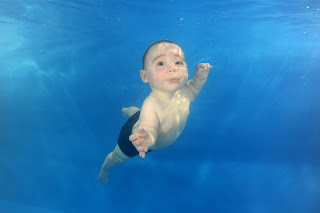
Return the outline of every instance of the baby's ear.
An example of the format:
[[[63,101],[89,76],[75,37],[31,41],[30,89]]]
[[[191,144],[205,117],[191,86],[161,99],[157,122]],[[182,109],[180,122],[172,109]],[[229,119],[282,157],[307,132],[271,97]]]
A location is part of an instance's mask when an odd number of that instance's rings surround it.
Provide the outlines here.
[[[140,74],[141,78],[144,83],[148,83],[147,74],[146,76],[146,71],[144,70],[140,70]]]

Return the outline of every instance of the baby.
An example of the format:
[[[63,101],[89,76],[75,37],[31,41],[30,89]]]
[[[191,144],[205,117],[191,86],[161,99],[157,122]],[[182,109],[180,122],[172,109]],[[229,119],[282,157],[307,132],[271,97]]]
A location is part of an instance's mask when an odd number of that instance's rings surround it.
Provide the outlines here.
[[[203,86],[206,82],[209,71],[212,67],[209,63],[199,63],[195,71],[195,76],[187,82],[188,78],[188,72],[183,51],[178,45],[170,41],[159,41],[149,47],[145,53],[143,60],[143,70],[140,71],[140,75],[143,82],[149,84],[152,90],[150,94],[143,103],[141,110],[136,107],[122,108],[124,114],[130,117],[121,130],[117,145],[113,152],[109,153],[104,162],[98,177],[98,180],[104,183],[108,183],[108,177],[112,168],[117,165],[139,154],[141,158],[145,158],[146,153],[154,150],[161,149],[170,145],[178,138],[184,129],[189,112],[189,105],[199,93]]]

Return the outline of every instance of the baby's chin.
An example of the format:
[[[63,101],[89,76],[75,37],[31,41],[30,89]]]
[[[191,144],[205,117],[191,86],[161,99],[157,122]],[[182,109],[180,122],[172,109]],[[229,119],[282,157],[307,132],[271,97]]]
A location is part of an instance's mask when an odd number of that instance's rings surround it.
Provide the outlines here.
[[[167,81],[163,82],[163,84],[161,86],[157,85],[158,86],[152,85],[152,86],[149,84],[152,90],[160,91],[164,92],[168,92],[173,93],[181,89],[185,86],[186,82],[187,81],[183,81],[179,80],[180,81],[171,81],[173,82]]]

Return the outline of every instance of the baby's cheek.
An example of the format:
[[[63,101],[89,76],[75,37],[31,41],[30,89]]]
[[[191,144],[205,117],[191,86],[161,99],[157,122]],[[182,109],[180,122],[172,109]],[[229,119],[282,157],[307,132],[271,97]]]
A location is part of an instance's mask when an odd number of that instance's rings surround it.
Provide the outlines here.
[[[184,71],[181,77],[186,81],[187,81],[188,77],[188,72],[186,71],[185,73]]]

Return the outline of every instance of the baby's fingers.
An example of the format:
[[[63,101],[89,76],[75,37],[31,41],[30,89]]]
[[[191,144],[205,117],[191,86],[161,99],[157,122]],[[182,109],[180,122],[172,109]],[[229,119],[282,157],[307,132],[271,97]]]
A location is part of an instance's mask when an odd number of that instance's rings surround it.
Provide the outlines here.
[[[133,145],[136,147],[140,146],[144,143],[144,139],[138,138],[140,139],[138,139],[134,141],[132,141]]]
[[[139,146],[136,148],[139,153],[139,154],[141,158],[145,158],[145,153],[149,150],[147,148],[142,146]]]
[[[140,135],[136,133],[131,135],[130,134],[129,139],[132,143],[133,142],[140,138],[139,136]]]
[[[213,66],[208,63],[204,63],[203,69],[204,67],[204,69],[208,69],[213,68],[211,67]]]
[[[145,152],[139,152],[139,156],[142,158],[145,158]]]
[[[136,135],[137,133],[139,137],[142,138],[146,138],[147,136],[147,132],[143,127],[139,127],[136,133]]]
[[[136,148],[138,152],[146,152],[149,150],[147,148],[141,145],[139,146],[136,147]]]
[[[208,63],[199,63],[197,66],[198,69],[204,69],[204,70],[212,68],[212,67],[213,66]]]
[[[147,133],[142,133],[136,132],[136,133],[129,136],[129,140],[133,142],[134,141],[139,139],[140,138],[146,138]]]
[[[198,70],[200,68],[202,68],[204,67],[204,63],[198,63],[197,66]]]

